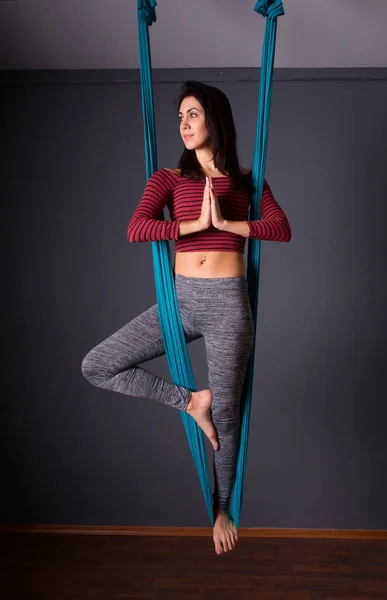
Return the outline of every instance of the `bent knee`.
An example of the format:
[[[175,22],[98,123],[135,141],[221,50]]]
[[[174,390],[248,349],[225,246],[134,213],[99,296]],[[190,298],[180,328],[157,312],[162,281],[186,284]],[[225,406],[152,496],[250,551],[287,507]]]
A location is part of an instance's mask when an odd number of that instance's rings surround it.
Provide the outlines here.
[[[107,380],[111,379],[112,375],[109,371],[106,364],[105,365],[99,356],[99,360],[93,349],[83,358],[81,365],[81,371],[86,380],[96,386],[102,386]]]
[[[96,374],[96,370],[94,362],[92,359],[92,354],[90,351],[83,359],[81,365],[81,370],[82,374],[85,378],[87,380],[92,383],[94,383],[95,376]]]
[[[135,375],[136,367],[119,366],[111,357],[94,348],[83,358],[81,365],[81,371],[86,380],[95,386],[109,389],[114,385],[113,380],[118,376],[125,371],[125,377],[129,383]]]

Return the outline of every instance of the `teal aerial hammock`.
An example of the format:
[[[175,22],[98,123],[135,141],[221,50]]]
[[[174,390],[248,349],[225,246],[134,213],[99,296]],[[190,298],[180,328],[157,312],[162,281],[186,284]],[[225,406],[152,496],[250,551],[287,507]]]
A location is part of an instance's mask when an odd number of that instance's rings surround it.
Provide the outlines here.
[[[169,245],[167,241],[157,241],[152,243],[156,296],[165,351],[173,383],[196,391],[189,355],[177,302]],[[260,76],[259,99],[255,146],[252,170],[252,178],[253,186],[251,196],[250,220],[260,220],[260,200],[263,190],[267,148],[277,25],[277,17],[284,14],[282,2],[278,0],[259,0],[253,9],[267,19],[264,38]],[[236,474],[230,506],[230,514],[236,526],[239,527],[247,452],[252,393],[258,296],[260,253],[260,240],[248,238],[247,280],[254,323],[254,343],[247,369],[241,400],[241,435]],[[157,169],[157,155],[151,61],[149,37],[149,26],[156,21],[156,0],[138,0],[138,22],[140,65],[146,170],[147,180]],[[210,484],[202,431],[188,414],[181,412],[183,422],[212,525],[214,523]]]

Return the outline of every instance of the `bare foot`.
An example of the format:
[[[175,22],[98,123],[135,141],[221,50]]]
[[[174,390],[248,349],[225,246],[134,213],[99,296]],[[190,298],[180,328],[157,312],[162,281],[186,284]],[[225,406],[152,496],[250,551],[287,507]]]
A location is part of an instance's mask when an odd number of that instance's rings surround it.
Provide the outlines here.
[[[225,552],[234,548],[238,540],[237,529],[230,516],[220,509],[218,509],[216,513],[215,522],[213,532],[213,538],[215,546],[215,552],[218,554],[222,554],[223,550]]]
[[[214,450],[218,450],[219,446],[216,430],[212,421],[211,415],[212,393],[210,389],[206,389],[198,392],[192,392],[191,398],[187,408],[186,412],[191,415],[208,438],[213,446]]]

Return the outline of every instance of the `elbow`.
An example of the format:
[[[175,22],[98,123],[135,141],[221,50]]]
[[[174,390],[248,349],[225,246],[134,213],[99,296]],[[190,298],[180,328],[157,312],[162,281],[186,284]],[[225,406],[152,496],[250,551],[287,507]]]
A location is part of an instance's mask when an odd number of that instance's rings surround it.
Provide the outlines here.
[[[291,228],[290,227],[288,223],[286,229],[285,227],[284,237],[283,241],[285,242],[289,242],[291,240],[292,236]]]
[[[130,219],[127,229],[127,238],[130,243],[134,243],[144,241],[143,228],[144,224],[142,220],[136,219]]]
[[[278,217],[274,220],[276,221],[277,237],[277,241],[284,242],[288,242],[291,240],[292,234],[290,226],[288,221],[286,217]]]
[[[128,242],[132,243],[135,241],[134,236],[133,226],[132,228],[130,222],[127,229],[127,236]]]

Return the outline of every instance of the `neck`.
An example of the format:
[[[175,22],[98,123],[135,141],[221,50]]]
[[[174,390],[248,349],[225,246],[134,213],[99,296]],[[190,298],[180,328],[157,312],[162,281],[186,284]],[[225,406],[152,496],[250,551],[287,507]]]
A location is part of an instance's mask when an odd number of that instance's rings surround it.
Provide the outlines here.
[[[196,157],[203,171],[207,175],[216,175],[220,173],[215,164],[212,150],[207,146],[195,150]]]

